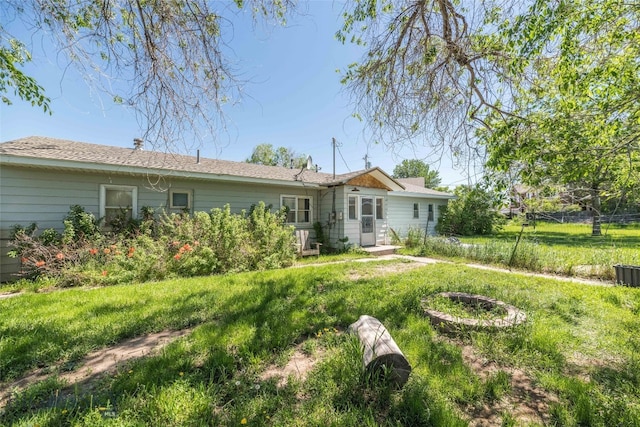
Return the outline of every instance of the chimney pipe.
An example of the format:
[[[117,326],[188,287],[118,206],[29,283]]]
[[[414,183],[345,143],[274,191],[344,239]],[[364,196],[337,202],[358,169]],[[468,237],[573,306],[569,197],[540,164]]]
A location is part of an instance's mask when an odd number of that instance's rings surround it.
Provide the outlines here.
[[[199,164],[200,164],[200,151],[198,148],[197,152],[196,163]]]
[[[134,141],[134,149],[137,150],[142,150],[143,144],[143,140],[140,138],[134,138],[133,143]]]

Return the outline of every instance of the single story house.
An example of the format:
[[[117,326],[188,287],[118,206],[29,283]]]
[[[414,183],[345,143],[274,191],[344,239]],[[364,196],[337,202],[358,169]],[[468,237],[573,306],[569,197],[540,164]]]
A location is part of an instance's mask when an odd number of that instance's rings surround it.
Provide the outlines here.
[[[72,205],[80,205],[100,218],[107,218],[124,210],[135,217],[143,206],[169,212],[206,211],[229,204],[233,212],[240,212],[261,201],[274,208],[289,207],[287,221],[297,228],[313,229],[314,222],[322,224],[329,247],[336,247],[345,243],[360,246],[373,246],[391,243],[390,229],[403,236],[412,226],[433,233],[441,204],[445,206],[452,195],[428,189],[416,181],[394,179],[378,167],[339,175],[317,172],[313,168],[293,169],[203,158],[172,153],[145,150],[139,142],[130,148],[109,146],[34,136],[0,143],[0,280],[7,281],[18,268],[17,261],[7,257],[9,235],[13,226],[37,223],[40,230],[49,228],[62,229],[62,221]]]

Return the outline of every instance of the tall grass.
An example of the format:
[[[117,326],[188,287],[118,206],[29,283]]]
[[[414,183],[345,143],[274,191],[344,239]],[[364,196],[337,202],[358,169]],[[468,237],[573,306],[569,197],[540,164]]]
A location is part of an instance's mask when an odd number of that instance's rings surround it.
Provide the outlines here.
[[[34,367],[50,367],[53,378],[18,393],[0,415],[0,425],[33,426],[226,425],[467,426],[470,408],[491,407],[503,399],[516,399],[521,391],[511,383],[509,369],[517,367],[551,397],[548,424],[564,426],[591,425],[638,425],[640,402],[640,295],[635,288],[593,287],[524,276],[483,271],[452,264],[429,265],[406,273],[375,276],[374,271],[393,271],[393,262],[336,264],[258,273],[244,273],[86,290],[74,289],[42,294],[26,294],[0,302],[0,382],[18,378]],[[526,310],[529,321],[521,327],[500,332],[466,331],[450,337],[433,328],[421,310],[420,299],[441,291],[459,291],[488,295]],[[138,360],[101,379],[77,388],[64,389],[56,377],[56,365],[78,360],[89,351],[153,331],[182,328],[196,325],[193,332],[151,357]],[[358,342],[343,331],[362,314],[373,315],[382,321],[413,367],[409,381],[401,391],[366,379]],[[285,365],[296,349],[318,361],[303,379],[290,378],[286,385],[261,377],[268,367]],[[503,369],[484,377],[465,362],[460,345],[470,346],[479,357]],[[520,421],[503,414],[503,425],[520,425]]]
[[[568,227],[564,224],[538,223],[536,227],[523,228],[517,224],[510,224],[495,236],[460,238],[461,244],[453,243],[447,239],[430,237],[417,249],[411,252],[425,256],[440,256],[469,259],[481,262],[535,271],[596,278],[612,281],[615,277],[614,265],[619,264],[640,265],[640,228],[629,226],[611,226],[605,236],[591,236],[591,229],[589,225],[572,224]]]

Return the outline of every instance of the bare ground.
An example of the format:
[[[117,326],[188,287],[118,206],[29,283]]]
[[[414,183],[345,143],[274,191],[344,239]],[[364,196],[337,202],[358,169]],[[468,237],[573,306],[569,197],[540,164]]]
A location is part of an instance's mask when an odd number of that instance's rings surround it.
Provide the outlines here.
[[[532,378],[523,370],[511,367],[501,366],[478,355],[473,346],[453,342],[461,348],[463,360],[480,378],[485,379],[500,371],[506,372],[511,377],[511,392],[498,401],[478,407],[470,407],[465,409],[470,419],[470,427],[480,427],[501,426],[503,413],[507,413],[516,420],[517,425],[525,425],[532,424],[547,425],[549,418],[549,405],[559,401],[555,395],[538,386]]]
[[[78,368],[71,371],[58,373],[56,377],[70,386],[81,383],[88,384],[105,374],[111,372],[131,360],[143,357],[158,351],[172,341],[190,333],[193,329],[186,329],[175,331],[166,331],[134,338],[122,342],[115,346],[97,351],[89,354],[78,364]],[[60,365],[43,369],[35,370],[18,380],[7,384],[0,384],[0,408],[4,407],[8,402],[12,394],[53,376],[52,371],[59,371]]]

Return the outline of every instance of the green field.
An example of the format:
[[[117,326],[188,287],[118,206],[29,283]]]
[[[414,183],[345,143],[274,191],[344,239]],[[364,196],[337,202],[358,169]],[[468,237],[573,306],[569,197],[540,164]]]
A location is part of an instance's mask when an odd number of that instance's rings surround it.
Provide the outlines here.
[[[146,425],[191,426],[212,425],[461,426],[490,416],[499,425],[547,425],[570,426],[640,425],[640,291],[634,288],[590,286],[522,275],[480,270],[446,262],[409,269],[412,264],[400,260],[335,264],[90,289],[72,289],[22,295],[0,301],[0,382],[4,386],[38,368],[50,373],[50,378],[15,393],[0,414],[0,425],[31,426],[135,426]],[[441,291],[461,291],[491,296],[523,309],[529,318],[523,326],[499,332],[463,330],[456,334],[446,334],[434,328],[423,314],[420,299]],[[409,381],[400,391],[368,377],[363,370],[358,341],[344,331],[363,313],[377,317],[386,326],[413,368]],[[67,388],[57,375],[75,370],[86,353],[156,331],[193,328],[192,332],[153,356],[138,360],[110,374]],[[302,378],[290,377],[286,385],[264,375],[270,368],[286,366],[296,353],[315,361]]]

